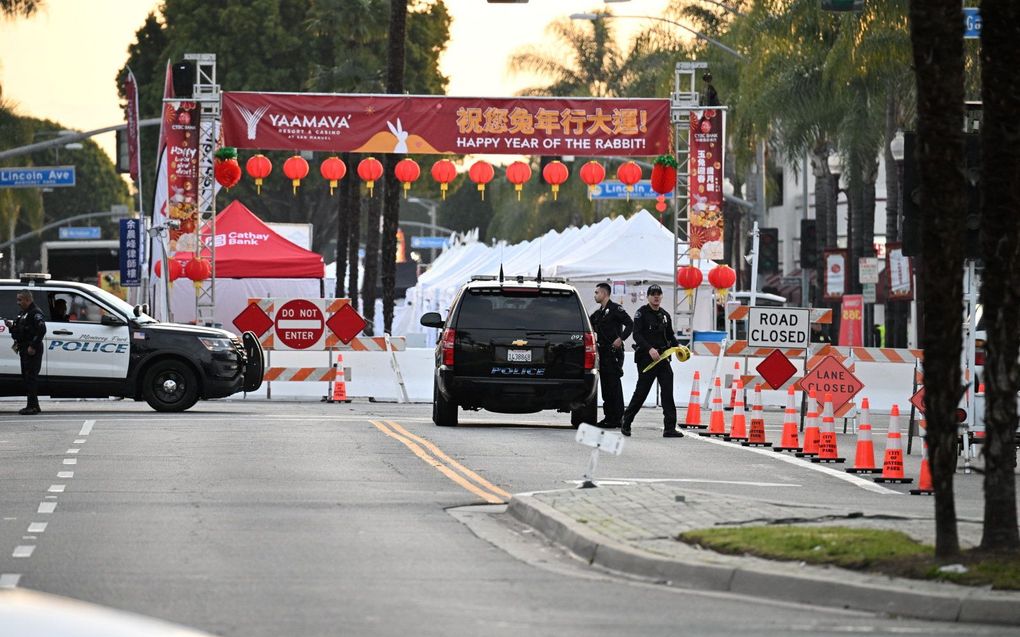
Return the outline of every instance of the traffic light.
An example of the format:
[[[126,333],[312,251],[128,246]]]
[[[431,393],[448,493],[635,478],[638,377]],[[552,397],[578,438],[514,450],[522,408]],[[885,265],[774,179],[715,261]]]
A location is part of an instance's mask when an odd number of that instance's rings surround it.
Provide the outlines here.
[[[759,228],[759,235],[758,270],[759,274],[775,274],[779,273],[779,251],[778,247],[779,239],[779,232],[777,228]]]
[[[800,268],[810,270],[818,267],[818,259],[816,221],[807,219],[801,219],[800,246]]]
[[[920,184],[916,153],[917,140],[915,132],[909,131],[904,133],[904,151],[902,185],[902,252],[904,256],[920,257],[922,250],[922,235],[920,205]]]
[[[981,240],[981,186],[980,177],[982,164],[981,159],[981,152],[980,135],[976,133],[967,133],[965,137],[965,161],[966,197],[967,203],[964,227],[964,245],[965,257],[969,259],[982,259]]]

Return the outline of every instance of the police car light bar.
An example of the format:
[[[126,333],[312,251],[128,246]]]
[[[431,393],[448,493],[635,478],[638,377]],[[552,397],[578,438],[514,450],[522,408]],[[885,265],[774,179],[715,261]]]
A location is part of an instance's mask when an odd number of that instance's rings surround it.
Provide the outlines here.
[[[19,276],[22,283],[33,284],[40,281],[46,281],[51,279],[51,275],[47,273],[23,273]]]

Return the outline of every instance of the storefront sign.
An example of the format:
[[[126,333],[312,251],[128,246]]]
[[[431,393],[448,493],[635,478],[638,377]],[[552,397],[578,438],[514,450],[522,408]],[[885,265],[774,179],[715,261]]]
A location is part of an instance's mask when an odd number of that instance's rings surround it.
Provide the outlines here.
[[[825,269],[824,296],[825,300],[838,300],[842,298],[846,291],[846,270],[847,254],[846,250],[831,250],[824,252],[826,271]]]

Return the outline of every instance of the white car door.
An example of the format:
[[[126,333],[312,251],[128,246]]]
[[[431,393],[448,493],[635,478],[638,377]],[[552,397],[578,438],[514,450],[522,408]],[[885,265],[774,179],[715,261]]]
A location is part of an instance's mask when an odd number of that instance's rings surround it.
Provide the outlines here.
[[[76,290],[47,290],[49,315],[45,347],[46,348],[47,377],[126,378],[130,354],[129,329],[124,318],[110,308],[95,299]],[[117,325],[103,324],[103,316],[115,317],[119,320]]]
[[[20,356],[12,349],[13,341],[9,330],[1,319],[14,320],[21,311],[17,303],[17,292],[19,288],[8,288],[0,290],[0,376],[15,376],[19,378],[21,373],[20,364]],[[43,304],[39,304],[39,300],[44,294],[40,291],[34,291],[37,303],[45,315],[47,310]],[[44,376],[47,370],[45,352],[39,376]]]

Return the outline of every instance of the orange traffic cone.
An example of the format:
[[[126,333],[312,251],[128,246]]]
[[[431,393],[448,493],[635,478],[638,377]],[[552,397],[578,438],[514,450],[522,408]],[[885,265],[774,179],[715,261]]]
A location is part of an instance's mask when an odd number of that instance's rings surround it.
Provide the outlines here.
[[[820,433],[818,421],[817,401],[815,389],[810,389],[805,425],[803,450],[794,454],[798,457],[812,457],[818,455]]]
[[[870,408],[868,398],[864,398],[862,402],[860,419],[860,423],[857,429],[857,441],[855,453],[854,467],[845,469],[847,473],[862,474],[869,474],[880,473],[881,470],[875,467],[872,427],[870,423]]]
[[[755,385],[754,399],[752,405],[752,413],[749,438],[741,443],[742,446],[766,447],[771,447],[772,443],[767,442],[765,438],[765,428],[761,398],[761,383]]]
[[[740,362],[738,361],[734,363],[734,369],[731,382],[731,390],[729,400],[723,409],[730,410],[734,410],[738,391],[737,385],[741,378],[741,369]]]
[[[352,401],[347,397],[346,387],[342,354],[337,353],[337,361],[334,365],[337,371],[336,377],[332,384],[331,398],[327,401],[331,403],[336,402],[350,403]]]
[[[923,450],[922,459],[918,481],[918,488],[908,491],[913,495],[933,495],[934,491],[933,486],[928,455],[928,448],[926,438],[923,444]]]
[[[826,393],[824,402],[822,424],[820,432],[819,445],[819,451],[818,455],[811,458],[811,462],[816,463],[840,463],[845,462],[844,458],[838,456],[837,440],[835,430],[832,402],[832,393]]]
[[[913,480],[904,476],[902,443],[899,428],[899,407],[894,404],[891,409],[882,473],[881,477],[873,478],[876,483],[911,483]]]
[[[727,437],[724,417],[721,382],[719,377],[715,377],[714,383],[710,421],[707,431],[699,433],[701,435],[715,437]]]
[[[700,388],[700,373],[695,370],[694,375],[690,398],[687,408],[685,421],[680,427],[699,429],[706,428],[701,423]]]
[[[792,386],[788,388],[788,398],[785,412],[783,430],[780,445],[773,447],[773,450],[778,452],[787,451],[800,452],[802,449],[799,444],[798,435],[798,416],[795,401],[794,389]]]
[[[744,403],[744,394],[742,380],[737,380],[737,395],[734,404],[734,412],[732,418],[730,434],[728,440],[743,441],[748,439]]]

